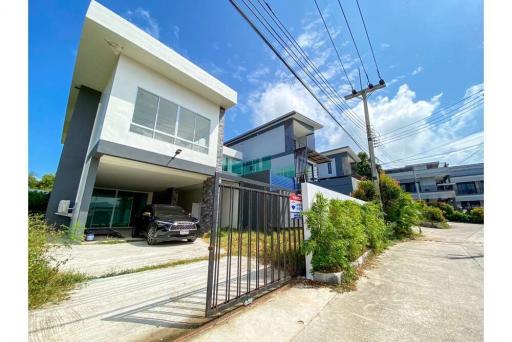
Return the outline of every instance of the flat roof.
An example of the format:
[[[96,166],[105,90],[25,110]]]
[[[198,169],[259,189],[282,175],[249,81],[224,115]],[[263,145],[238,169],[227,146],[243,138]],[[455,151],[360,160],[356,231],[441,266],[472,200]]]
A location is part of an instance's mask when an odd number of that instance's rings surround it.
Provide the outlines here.
[[[355,162],[360,162],[360,159],[350,146],[344,146],[342,147],[341,147],[322,152],[321,151],[322,154],[328,156],[343,153],[345,152],[349,154],[350,156],[354,161]]]
[[[196,93],[226,109],[234,106],[237,102],[237,92],[223,83],[167,46],[133,24],[95,1],[91,1],[85,17],[69,93],[65,119],[61,142],[65,141],[68,127],[74,107],[80,86],[86,86],[95,90],[102,92],[107,84],[117,62],[119,54],[123,54]]]
[[[259,133],[261,131],[271,128],[272,126],[276,126],[281,123],[288,119],[292,118],[298,121],[306,124],[314,128],[315,130],[323,128],[323,125],[315,121],[296,111],[291,111],[270,121],[262,125],[248,131],[229,140],[225,142],[225,145],[229,145],[235,143],[240,140],[244,140],[245,137]]]

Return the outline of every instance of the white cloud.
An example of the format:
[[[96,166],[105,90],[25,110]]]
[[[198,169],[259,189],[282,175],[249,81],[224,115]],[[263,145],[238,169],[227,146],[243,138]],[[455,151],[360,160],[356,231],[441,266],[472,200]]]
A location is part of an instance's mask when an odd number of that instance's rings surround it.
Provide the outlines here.
[[[349,145],[356,151],[360,150],[356,145],[318,104],[314,98],[297,82],[278,81],[274,83],[266,83],[263,88],[250,94],[248,101],[248,109],[254,126],[260,125],[290,111],[295,110],[324,125],[316,134],[317,149],[324,150]],[[442,93],[436,95],[429,99],[416,99],[416,93],[403,83],[393,97],[385,97],[379,96],[369,101],[369,106],[373,126],[380,132],[387,132],[432,115],[441,104]],[[390,143],[385,146],[386,151],[394,160],[406,157],[446,144],[446,148],[439,148],[424,155],[434,155],[440,152],[449,152],[483,142],[483,133],[477,133],[449,146],[449,144],[467,134],[462,123],[466,122],[470,116],[476,114],[476,110],[435,127],[427,129],[418,134],[405,139]],[[452,163],[457,163],[470,155],[473,150],[437,156],[433,159]],[[365,135],[355,125],[345,119],[342,123],[348,131],[366,148]],[[362,103],[360,101],[353,109],[359,118],[363,119]],[[477,91],[481,85],[477,85],[468,89],[468,92]],[[380,146],[377,150],[377,156],[383,157]],[[399,166],[397,164],[386,164],[385,167]],[[478,160],[478,156],[474,156],[471,160]],[[389,161],[387,157],[383,160]]]
[[[140,7],[134,10],[127,10],[127,18],[131,21],[142,26],[140,27],[149,34],[158,39],[160,35],[160,27],[157,21],[151,14],[151,13],[147,10]],[[179,27],[178,29],[178,35],[179,33]]]
[[[179,26],[175,25],[173,25],[173,35],[176,41],[179,41],[180,39],[180,30]]]
[[[389,48],[391,45],[387,43],[384,42],[380,44],[381,48],[384,49]]]
[[[420,73],[425,69],[420,65],[411,72],[411,75],[414,76]]]
[[[261,79],[266,76],[270,73],[270,69],[267,67],[261,67],[253,71],[247,75],[247,80],[251,83],[257,83],[261,82]]]

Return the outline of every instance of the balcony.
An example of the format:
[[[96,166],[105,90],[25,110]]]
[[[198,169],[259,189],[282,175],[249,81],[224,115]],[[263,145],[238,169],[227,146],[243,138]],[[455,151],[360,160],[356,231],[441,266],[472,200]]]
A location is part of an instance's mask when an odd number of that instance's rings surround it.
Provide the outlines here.
[[[420,192],[420,195],[418,196],[417,192],[411,192],[411,196],[412,195],[414,199],[429,200],[439,200],[454,199],[455,197],[455,191],[453,190],[444,190],[440,191],[432,191]]]

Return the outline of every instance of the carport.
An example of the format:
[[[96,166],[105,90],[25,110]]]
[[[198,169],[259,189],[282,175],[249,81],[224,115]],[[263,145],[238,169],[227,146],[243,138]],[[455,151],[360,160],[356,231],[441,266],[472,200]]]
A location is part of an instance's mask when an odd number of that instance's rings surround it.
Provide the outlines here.
[[[204,182],[209,176],[208,175],[171,168],[172,160],[167,167],[106,155],[100,157],[96,179],[89,208],[86,224],[86,228],[98,232],[114,229],[125,236],[130,235],[130,229],[133,225],[135,216],[148,204],[168,204],[179,205],[194,216],[200,219],[200,209],[202,200],[202,190]]]

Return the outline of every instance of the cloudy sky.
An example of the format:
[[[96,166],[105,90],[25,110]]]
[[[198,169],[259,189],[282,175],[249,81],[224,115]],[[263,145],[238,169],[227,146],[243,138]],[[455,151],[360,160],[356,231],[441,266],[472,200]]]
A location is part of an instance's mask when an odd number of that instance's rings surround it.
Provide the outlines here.
[[[483,89],[483,1],[466,0],[430,1],[378,1],[360,0],[381,74],[388,86],[371,95],[369,101],[372,123],[381,143],[375,151],[384,168],[425,161],[436,160],[453,164],[483,161],[483,109],[477,105]],[[100,2],[163,42],[236,90],[239,97],[238,105],[227,112],[226,140],[291,110],[296,110],[324,125],[323,129],[317,132],[317,148],[322,150],[349,145],[357,151],[361,150],[326,113],[226,0],[206,1],[123,1],[105,0]],[[29,168],[39,175],[56,170],[61,149],[60,138],[69,87],[82,24],[89,1],[34,1],[29,2]],[[340,95],[350,91],[349,82],[359,89],[359,70],[362,74],[362,84],[367,82],[337,1],[317,0],[332,34],[348,76],[343,72],[319,16],[313,0],[284,1],[269,0],[268,2],[309,57]],[[378,78],[355,2],[342,1],[366,70],[371,81],[377,84]],[[336,115],[341,123],[365,149],[364,132],[343,113],[336,111]],[[364,120],[361,101],[356,100],[347,102],[358,121]],[[474,96],[462,102],[466,96]]]

